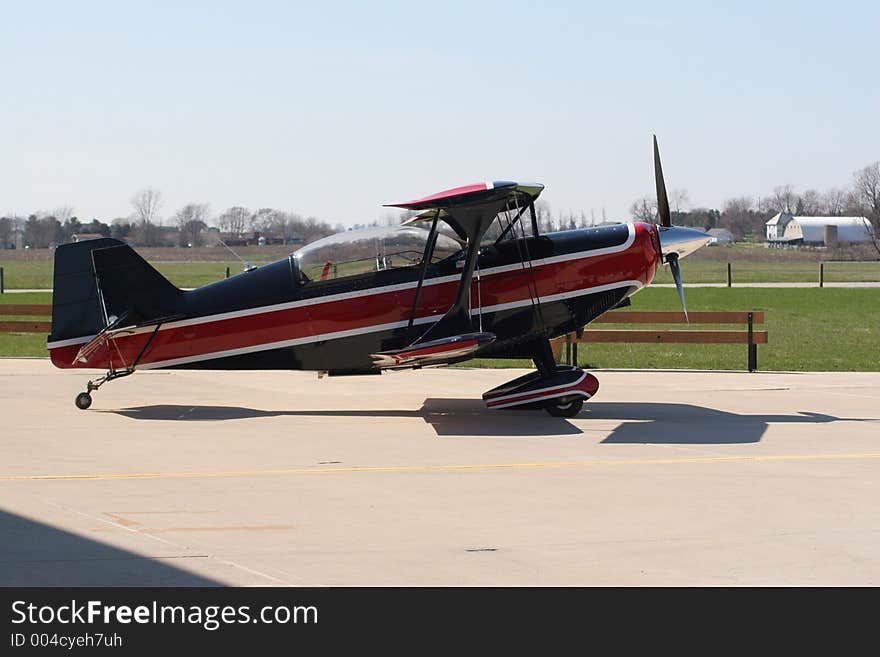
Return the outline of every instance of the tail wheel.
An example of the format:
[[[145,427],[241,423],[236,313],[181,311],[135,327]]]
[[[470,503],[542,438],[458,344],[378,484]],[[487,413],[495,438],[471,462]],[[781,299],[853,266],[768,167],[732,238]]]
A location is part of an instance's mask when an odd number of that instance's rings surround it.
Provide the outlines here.
[[[583,405],[583,399],[576,399],[576,400],[565,402],[564,403],[553,399],[549,404],[545,406],[545,410],[552,416],[557,417],[566,417],[568,418],[576,416],[581,410]]]

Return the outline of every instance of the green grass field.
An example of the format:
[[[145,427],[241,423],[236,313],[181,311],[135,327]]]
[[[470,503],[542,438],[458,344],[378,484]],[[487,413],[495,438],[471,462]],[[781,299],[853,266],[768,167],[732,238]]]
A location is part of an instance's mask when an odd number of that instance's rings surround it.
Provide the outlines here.
[[[742,260],[732,262],[732,279],[734,284],[761,282],[809,282],[818,283],[820,274],[819,262],[801,261],[756,261]],[[880,281],[880,261],[831,261],[824,264],[824,281],[829,282],[855,282]],[[727,283],[727,265],[726,261],[689,258],[680,262],[685,283]],[[664,266],[658,271],[654,282],[663,283],[673,283],[669,268]]]
[[[733,284],[757,282],[819,282],[819,265],[818,261],[786,260],[781,258],[777,260],[734,260],[732,264]],[[151,261],[152,265],[178,287],[193,288],[224,278],[228,266],[232,275],[242,271],[241,261],[194,262],[180,261]],[[0,260],[0,264],[5,270],[5,287],[9,289],[52,289],[52,260],[41,260]],[[849,282],[880,281],[880,261],[833,261],[825,263],[825,282]],[[702,259],[693,257],[681,262],[685,283],[724,283],[727,279],[726,259]],[[668,267],[661,267],[654,282],[665,283],[673,282]],[[266,264],[256,260],[251,264]]]
[[[47,356],[46,343],[47,335],[37,334],[16,334],[0,333],[0,357],[18,357]],[[37,320],[46,321],[47,317],[6,315],[1,312],[4,304],[51,304],[52,295],[48,293],[17,293],[0,295],[0,319],[5,320]]]
[[[240,261],[197,262],[175,261],[153,261],[152,265],[174,284],[179,287],[190,288],[201,286],[224,278],[226,267],[230,267],[230,275],[242,272],[242,265]],[[15,261],[0,261],[0,266],[4,267],[5,285],[6,289],[51,289],[53,284],[52,277],[53,262],[46,260],[32,261],[19,260]],[[263,262],[255,261],[251,264],[266,264]]]
[[[762,310],[766,312],[764,328],[769,334],[769,344],[758,346],[758,366],[763,370],[826,371],[880,371],[880,289],[808,288],[801,289],[783,288],[694,288],[686,291],[688,310]],[[747,349],[745,345],[728,345],[580,344],[579,349],[579,365],[592,368],[675,368],[698,369],[747,369]],[[680,308],[676,291],[669,288],[647,288],[633,297],[633,310],[676,310]],[[515,367],[531,367],[530,361],[474,359],[464,366]],[[653,328],[649,326],[602,324],[595,329],[630,328]],[[701,325],[694,328],[709,329],[713,326]],[[682,325],[665,326],[676,330]],[[724,326],[729,329],[746,327]]]
[[[769,333],[769,344],[758,347],[759,370],[825,371],[880,371],[880,289],[808,288],[801,289],[781,288],[693,288],[686,291],[689,310],[762,310],[766,312],[766,322],[763,326]],[[746,345],[711,345],[597,344],[579,346],[580,365],[592,368],[641,368],[746,369]],[[0,334],[0,356],[46,356],[45,335]],[[677,310],[679,306],[676,290],[668,288],[647,288],[633,297],[633,310]],[[51,303],[51,294],[0,294],[0,303]],[[531,367],[530,361],[476,359],[463,364],[470,367]],[[594,328],[652,328],[644,326],[601,324]],[[713,328],[700,324],[699,329]],[[678,325],[665,328],[683,328]]]

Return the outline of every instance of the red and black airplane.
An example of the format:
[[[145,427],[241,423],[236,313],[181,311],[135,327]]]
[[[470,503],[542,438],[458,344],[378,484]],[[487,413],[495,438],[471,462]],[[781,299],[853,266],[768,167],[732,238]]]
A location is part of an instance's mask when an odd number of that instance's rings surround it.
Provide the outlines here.
[[[599,387],[595,377],[578,368],[556,364],[548,340],[582,328],[607,310],[627,304],[630,296],[651,282],[660,263],[669,263],[684,306],[678,259],[703,246],[709,237],[699,230],[672,226],[655,137],[654,158],[660,224],[631,223],[539,234],[534,205],[544,186],[505,181],[468,185],[392,206],[415,211],[415,216],[399,227],[344,232],[315,242],[281,260],[190,291],[176,288],[126,244],[109,238],[59,246],[55,254],[52,332],[47,343],[53,364],[61,368],[101,368],[107,371],[75,398],[81,410],[92,405],[91,393],[104,383],[145,368],[314,370],[332,375],[378,374],[383,370],[448,364],[476,357],[533,359],[537,370],[483,394],[488,408],[543,409],[556,416],[574,416]]]

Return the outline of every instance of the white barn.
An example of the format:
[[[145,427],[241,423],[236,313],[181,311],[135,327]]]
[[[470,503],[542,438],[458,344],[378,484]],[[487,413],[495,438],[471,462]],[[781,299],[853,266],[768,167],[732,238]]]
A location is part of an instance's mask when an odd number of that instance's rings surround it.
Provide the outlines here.
[[[868,219],[864,217],[808,217],[796,216],[780,213],[769,220],[766,224],[767,240],[771,242],[799,243],[817,245],[826,244],[826,236],[838,243],[844,243],[863,242],[871,240],[873,233],[873,228]]]
[[[792,219],[792,215],[785,213],[778,213],[765,223],[766,231],[766,237],[767,241],[772,241],[781,240],[786,226]]]

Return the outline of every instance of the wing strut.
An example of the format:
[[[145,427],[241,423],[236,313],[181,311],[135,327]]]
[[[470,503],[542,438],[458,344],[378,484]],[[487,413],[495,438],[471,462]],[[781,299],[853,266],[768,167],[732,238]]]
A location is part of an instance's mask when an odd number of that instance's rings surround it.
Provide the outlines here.
[[[530,206],[544,187],[538,184],[523,184],[507,181],[493,181],[457,188],[412,201],[390,205],[418,211],[434,211],[431,233],[421,268],[416,295],[407,325],[409,329],[413,329],[418,309],[418,302],[431,251],[437,238],[437,222],[442,218],[461,238],[466,239],[466,253],[455,298],[449,310],[412,343],[405,347],[371,354],[374,364],[379,368],[413,366],[424,364],[449,362],[470,357],[482,347],[494,341],[495,334],[474,329],[470,306],[470,295],[482,239],[496,216],[509,204],[511,197],[525,197]],[[426,212],[418,217],[427,219],[431,215]]]
[[[414,322],[427,268],[430,263],[437,240],[438,226],[440,211],[438,208],[435,212],[430,231],[423,255],[420,270],[418,283],[415,293],[408,324],[408,332],[412,329]]]
[[[380,352],[370,355],[377,367],[397,367],[467,358],[481,347],[494,341],[496,336],[492,333],[475,331],[471,317],[469,303],[470,290],[479,254],[481,240],[497,214],[504,208],[508,201],[507,196],[446,209],[467,237],[467,248],[463,269],[454,301],[449,310],[417,339],[408,346],[401,349]],[[439,208],[432,227],[431,243],[436,240],[436,223],[439,218]],[[408,325],[412,326],[415,318],[418,296],[418,291]],[[425,260],[418,289],[422,288]]]
[[[469,308],[470,289],[479,253],[482,238],[497,214],[507,204],[507,198],[498,201],[473,205],[455,209],[455,217],[466,232],[467,236],[467,252],[455,299],[451,307],[444,316],[428,329],[417,342],[423,342],[472,332],[473,328]],[[493,334],[490,340],[494,340]]]

